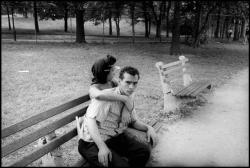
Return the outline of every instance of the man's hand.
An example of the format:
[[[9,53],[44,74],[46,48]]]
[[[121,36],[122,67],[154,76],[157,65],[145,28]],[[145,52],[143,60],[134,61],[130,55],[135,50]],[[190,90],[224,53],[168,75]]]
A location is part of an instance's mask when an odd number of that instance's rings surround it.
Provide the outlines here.
[[[80,140],[83,136],[83,122],[81,122],[81,117],[79,120],[78,116],[75,117],[76,121],[76,123],[77,129],[78,137]]]
[[[131,118],[130,114],[127,110],[123,110],[122,113],[122,119],[121,117],[122,124],[123,122],[126,126],[127,125],[131,122]]]
[[[103,166],[108,167],[108,162],[112,160],[112,154],[111,152],[106,145],[103,145],[103,147],[99,148],[98,156],[98,160]]]
[[[158,141],[158,138],[156,133],[153,127],[149,126],[148,127],[147,136],[147,140],[149,144],[151,139],[152,140],[152,144],[150,144],[154,147],[155,147]]]

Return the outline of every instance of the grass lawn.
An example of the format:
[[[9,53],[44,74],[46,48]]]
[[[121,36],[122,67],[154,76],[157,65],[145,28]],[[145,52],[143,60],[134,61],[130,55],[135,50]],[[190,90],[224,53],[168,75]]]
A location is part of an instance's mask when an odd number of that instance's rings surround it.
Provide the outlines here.
[[[159,44],[152,44],[148,43],[140,44],[101,44],[48,43],[20,42],[2,42],[2,54],[1,58],[2,66],[2,87],[1,91],[2,101],[2,118],[1,126],[4,128],[21,121],[29,117],[71,100],[79,97],[87,93],[91,79],[91,74],[90,69],[95,60],[109,54],[114,55],[118,60],[117,65],[122,67],[128,65],[136,67],[140,71],[141,76],[136,93],[136,109],[140,118],[147,123],[153,118],[164,120],[163,107],[163,96],[158,72],[154,64],[158,61],[162,61],[166,63],[178,60],[177,56],[169,56],[170,45],[165,43]],[[220,43],[212,40],[209,44],[197,49],[182,45],[181,48],[183,54],[190,59],[191,66],[189,70],[194,80],[208,79],[212,81],[213,89],[222,85],[235,74],[241,70],[249,67],[249,46],[238,43]],[[70,164],[77,154],[77,139],[64,144],[65,158],[65,163]],[[2,161],[3,166],[9,164],[13,159],[17,159],[21,153],[30,150],[29,147],[15,154],[5,157]],[[22,133],[16,136],[12,136],[2,141],[3,145],[21,136]],[[173,81],[173,86],[177,88],[180,86],[181,79],[179,76],[178,80]]]

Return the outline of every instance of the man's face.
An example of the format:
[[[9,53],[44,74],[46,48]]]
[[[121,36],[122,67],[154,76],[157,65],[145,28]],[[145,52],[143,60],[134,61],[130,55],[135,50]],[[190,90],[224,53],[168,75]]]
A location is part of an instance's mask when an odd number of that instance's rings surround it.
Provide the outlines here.
[[[123,79],[119,79],[119,86],[121,93],[126,95],[128,96],[132,94],[135,90],[137,86],[139,76],[138,78],[138,75],[136,75],[134,76],[129,74],[125,72],[123,75],[124,78]]]

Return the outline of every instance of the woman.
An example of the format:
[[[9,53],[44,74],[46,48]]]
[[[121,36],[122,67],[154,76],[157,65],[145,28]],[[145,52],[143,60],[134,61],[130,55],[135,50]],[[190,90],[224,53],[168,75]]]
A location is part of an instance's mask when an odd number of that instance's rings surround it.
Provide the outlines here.
[[[122,115],[122,121],[124,124],[128,124],[131,120],[129,112],[133,111],[133,105],[132,101],[128,98],[128,96],[116,94],[109,91],[110,90],[105,90],[107,89],[115,87],[118,85],[116,81],[114,79],[115,74],[118,68],[114,65],[116,62],[116,58],[110,55],[107,55],[107,57],[102,59],[97,60],[93,65],[91,69],[93,76],[92,83],[89,89],[89,94],[91,99],[96,98],[94,99],[113,101],[122,101],[127,109],[128,110],[123,110]]]

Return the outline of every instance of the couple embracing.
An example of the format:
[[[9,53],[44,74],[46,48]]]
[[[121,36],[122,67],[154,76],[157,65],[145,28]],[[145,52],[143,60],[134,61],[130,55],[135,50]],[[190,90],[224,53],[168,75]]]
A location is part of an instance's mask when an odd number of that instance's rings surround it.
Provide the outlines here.
[[[98,167],[106,166],[115,167],[145,166],[150,156],[150,151],[148,146],[139,142],[125,134],[124,131],[128,126],[138,130],[146,132],[148,142],[151,140],[154,147],[157,141],[156,133],[152,127],[142,122],[137,118],[134,106],[133,94],[136,89],[140,76],[139,72],[136,68],[129,66],[124,67],[120,70],[118,82],[113,79],[117,69],[115,57],[108,55],[105,58],[97,60],[93,65],[91,70],[93,75],[92,83],[89,90],[91,101],[85,115],[80,118],[76,117],[79,141],[78,150],[81,155],[88,161],[91,166]]]

